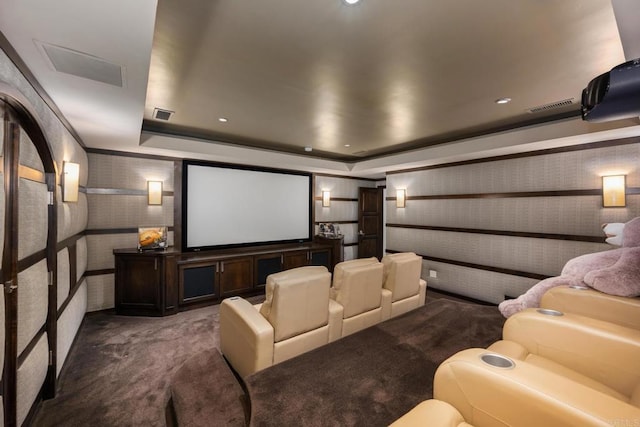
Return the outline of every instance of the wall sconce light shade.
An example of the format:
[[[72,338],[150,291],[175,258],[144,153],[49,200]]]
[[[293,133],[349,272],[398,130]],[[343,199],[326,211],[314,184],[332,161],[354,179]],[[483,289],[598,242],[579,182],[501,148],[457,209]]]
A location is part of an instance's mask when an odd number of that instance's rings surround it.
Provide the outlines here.
[[[147,181],[148,189],[148,205],[162,205],[162,201],[163,185],[162,181]]]
[[[79,182],[79,164],[65,161],[63,163],[62,188],[63,198],[63,202],[78,202]]]
[[[618,175],[616,176],[603,176],[602,179],[603,201],[603,207],[626,207],[626,175]]]
[[[396,207],[399,208],[405,208],[406,204],[406,190],[404,189],[398,189],[396,192]]]
[[[331,199],[330,195],[330,191],[322,191],[322,206],[325,207],[330,207],[330,203]]]

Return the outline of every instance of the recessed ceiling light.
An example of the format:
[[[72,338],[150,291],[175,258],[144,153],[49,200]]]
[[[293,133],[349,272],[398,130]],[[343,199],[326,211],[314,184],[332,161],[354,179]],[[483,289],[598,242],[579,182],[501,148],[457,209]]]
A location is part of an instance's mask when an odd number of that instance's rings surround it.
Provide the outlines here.
[[[219,117],[218,120],[220,122],[224,123],[228,122],[228,119],[223,117]]]
[[[344,147],[348,147],[346,148],[350,147],[350,144],[345,144]]]
[[[504,98],[500,98],[495,101],[495,103],[500,104],[506,104],[510,102],[511,100],[511,98],[505,97]]]
[[[305,147],[304,148],[305,152],[310,152],[312,151],[312,147],[308,146],[307,146]]]
[[[351,5],[357,4],[360,0],[343,0],[346,4]]]

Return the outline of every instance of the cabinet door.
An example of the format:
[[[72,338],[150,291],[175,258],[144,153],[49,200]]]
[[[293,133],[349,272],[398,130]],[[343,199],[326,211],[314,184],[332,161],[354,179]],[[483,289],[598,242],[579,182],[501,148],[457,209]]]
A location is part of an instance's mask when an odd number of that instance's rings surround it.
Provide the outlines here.
[[[187,263],[179,264],[179,303],[182,305],[186,303],[192,303],[210,300],[218,299],[218,264],[215,262],[207,262]]]
[[[284,270],[305,266],[309,264],[309,251],[305,250],[301,251],[284,252],[284,260],[283,264]]]
[[[331,250],[327,249],[320,249],[311,251],[310,260],[310,265],[319,266],[324,266],[331,270]]]
[[[117,285],[116,287],[117,295],[116,307],[118,312],[133,310],[141,310],[140,315],[149,310],[148,314],[157,314],[162,309],[160,301],[161,283],[161,259],[158,257],[136,256],[132,257],[122,256],[116,257]]]
[[[222,297],[234,296],[252,290],[253,288],[253,261],[252,257],[242,257],[224,260],[220,262],[220,275],[221,293]]]
[[[265,286],[267,277],[271,274],[277,273],[283,270],[283,256],[279,253],[274,254],[258,255],[254,257],[255,259],[255,280],[254,284],[256,289],[261,289]]]

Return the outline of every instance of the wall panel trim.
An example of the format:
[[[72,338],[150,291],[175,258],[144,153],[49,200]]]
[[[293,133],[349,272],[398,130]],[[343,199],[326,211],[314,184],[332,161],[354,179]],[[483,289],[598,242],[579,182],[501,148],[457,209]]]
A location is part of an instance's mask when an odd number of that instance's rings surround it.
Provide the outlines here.
[[[478,264],[442,258],[432,257],[420,254],[416,254],[424,259],[424,260],[437,262],[469,268],[493,272],[509,275],[539,280],[543,280],[553,276],[544,275],[536,273],[522,271],[497,267]],[[386,253],[397,253],[404,252],[390,249],[386,249]]]
[[[86,188],[85,190],[85,194],[107,195],[124,195],[143,196],[147,196],[149,190],[132,189],[110,188]],[[175,192],[171,191],[163,191],[162,194],[164,196],[173,196]]]
[[[444,227],[436,226],[405,224],[387,223],[386,227],[397,228],[426,230],[452,232],[502,236],[547,239],[596,243],[605,243],[605,236],[596,236],[576,235],[564,234],[544,233],[524,232],[500,230],[475,229],[469,228]]]
[[[128,227],[126,228],[116,228],[94,229],[87,229],[84,231],[84,235],[98,235],[119,234],[123,234],[138,233],[138,227]],[[174,226],[168,226],[168,231],[174,231]]]

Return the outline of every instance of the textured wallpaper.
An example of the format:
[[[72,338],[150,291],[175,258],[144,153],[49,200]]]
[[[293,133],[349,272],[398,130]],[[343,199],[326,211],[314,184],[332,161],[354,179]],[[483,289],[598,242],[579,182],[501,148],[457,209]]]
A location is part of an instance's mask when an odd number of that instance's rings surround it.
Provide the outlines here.
[[[451,263],[425,260],[423,276],[432,287],[498,304],[506,295],[518,296],[539,280],[487,270],[493,268],[550,276],[558,275],[566,261],[582,254],[611,249],[609,245],[596,242],[567,240],[560,235],[553,238],[539,238],[531,234],[570,235],[602,239],[601,224],[608,222],[624,222],[640,214],[640,195],[628,195],[626,208],[602,208],[601,175],[627,174],[627,187],[640,187],[640,144],[615,145],[608,147],[422,170],[389,174],[387,178],[388,195],[395,195],[397,189],[405,189],[408,199],[405,208],[396,208],[394,199],[386,202],[387,222],[401,227],[387,227],[387,248],[391,250],[413,251],[427,257],[447,260]],[[596,195],[565,195],[567,190],[596,190]],[[531,198],[519,193],[552,191],[559,192]],[[489,269],[470,268],[455,263],[472,263]],[[530,234],[523,236],[499,235],[503,232],[521,232]],[[458,197],[485,194],[486,198]],[[429,270],[435,270],[437,277],[429,277]],[[471,233],[464,229],[486,233]]]

